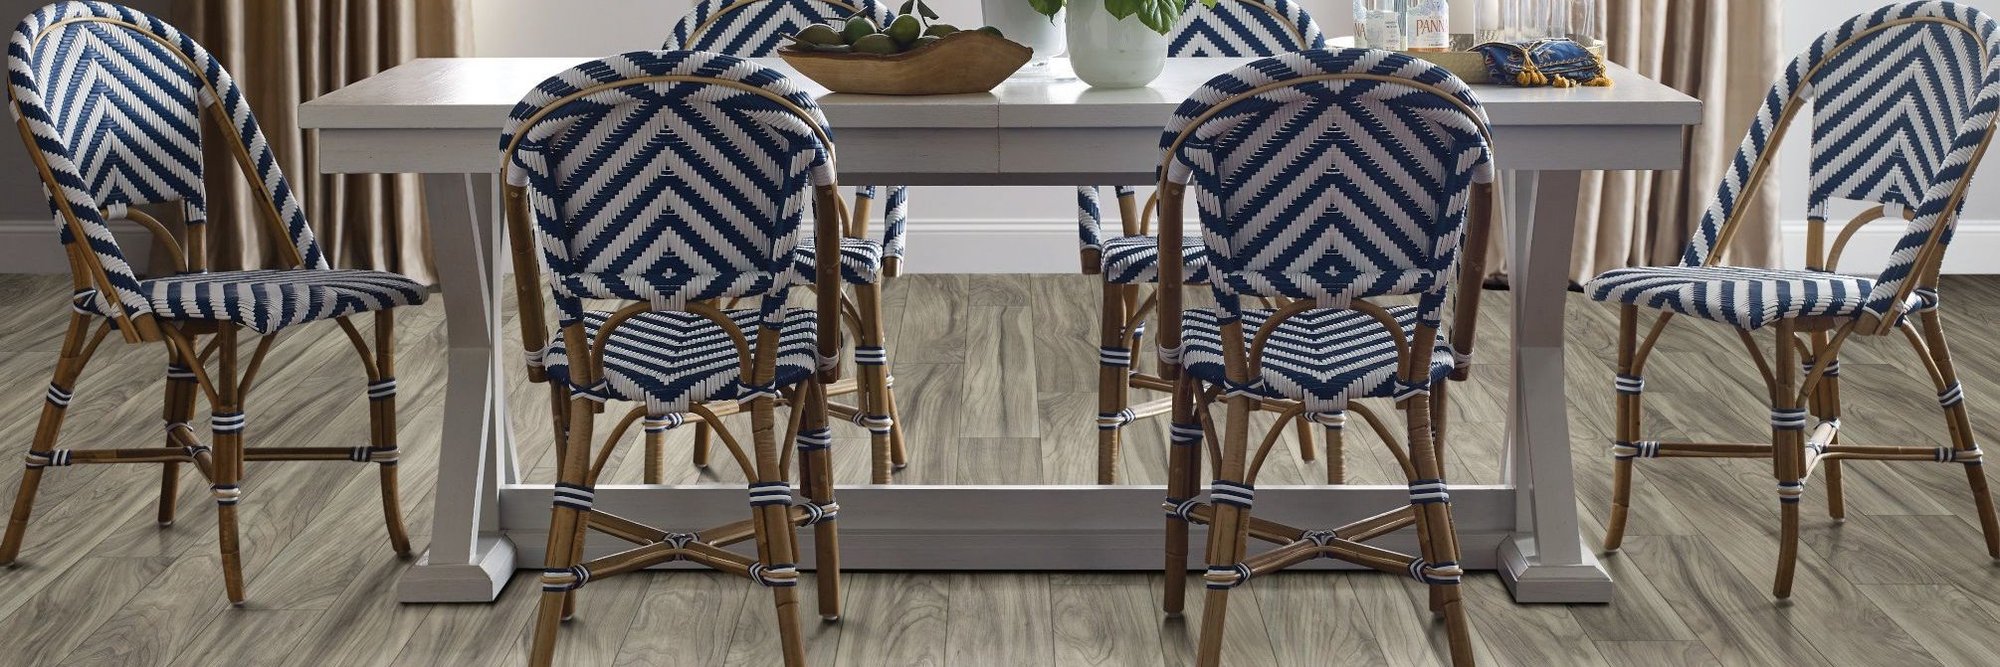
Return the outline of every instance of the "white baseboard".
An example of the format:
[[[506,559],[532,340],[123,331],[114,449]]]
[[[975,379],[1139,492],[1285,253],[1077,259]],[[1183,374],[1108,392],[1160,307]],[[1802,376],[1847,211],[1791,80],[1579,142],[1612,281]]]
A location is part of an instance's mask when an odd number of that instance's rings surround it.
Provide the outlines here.
[[[59,240],[55,224],[49,219],[15,220],[0,220],[0,274],[67,274],[70,268]],[[151,233],[134,223],[113,222],[114,235],[135,270],[143,274],[147,267],[150,254]]]
[[[1942,267],[1942,273],[1975,275],[2000,274],[2000,219],[1969,219],[1959,221]],[[1855,234],[1842,253],[1838,267],[1841,271],[1861,275],[1872,275],[1879,272],[1889,252],[1904,232],[1903,225],[1882,221],[1865,226]],[[1806,242],[1807,224],[1803,219],[1784,222],[1781,227],[1786,267],[1803,268],[1803,251]],[[1826,232],[1829,244],[1840,231],[1841,223],[1829,223]]]

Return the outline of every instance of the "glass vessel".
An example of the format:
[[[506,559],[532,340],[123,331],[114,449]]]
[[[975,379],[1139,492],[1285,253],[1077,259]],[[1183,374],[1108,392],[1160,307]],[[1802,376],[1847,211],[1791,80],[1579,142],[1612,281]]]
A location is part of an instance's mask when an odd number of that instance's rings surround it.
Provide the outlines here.
[[[1409,0],[1353,0],[1356,46],[1395,51],[1407,50],[1408,46],[1406,18]]]
[[[1602,0],[1460,0],[1478,3],[1474,11],[1478,25],[1475,34],[1476,41],[1527,41],[1539,39],[1569,38],[1588,45],[1600,40],[1603,34]]]

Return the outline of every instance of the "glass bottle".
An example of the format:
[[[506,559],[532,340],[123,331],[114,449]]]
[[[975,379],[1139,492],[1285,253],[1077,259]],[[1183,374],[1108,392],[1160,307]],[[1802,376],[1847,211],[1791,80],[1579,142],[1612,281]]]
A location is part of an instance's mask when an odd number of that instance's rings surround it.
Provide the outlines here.
[[[1405,20],[1408,0],[1354,0],[1353,4],[1358,46],[1393,51],[1402,51],[1408,48]]]
[[[1450,46],[1449,5],[1448,0],[1411,0],[1405,21],[1408,38],[1408,50],[1413,51],[1427,52],[1448,51]]]

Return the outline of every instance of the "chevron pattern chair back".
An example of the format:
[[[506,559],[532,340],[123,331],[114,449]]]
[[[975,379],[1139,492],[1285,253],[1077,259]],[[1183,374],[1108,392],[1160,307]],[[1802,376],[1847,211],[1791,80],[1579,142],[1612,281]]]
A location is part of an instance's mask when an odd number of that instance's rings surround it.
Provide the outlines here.
[[[585,63],[544,81],[511,112],[502,141],[510,185],[525,186],[563,325],[573,324],[582,312],[579,299],[608,298],[651,301],[658,307],[678,309],[693,300],[764,295],[768,313],[781,306],[802,224],[808,188],[834,183],[830,130],[812,98],[776,71],[739,58],[709,53],[640,51]]]
[[[786,37],[812,24],[839,21],[858,14],[868,17],[879,25],[885,25],[894,16],[887,7],[873,0],[702,0],[676,23],[663,49],[705,51],[743,57],[766,57],[775,55],[778,48],[787,43]]]
[[[1738,203],[1750,199],[1776,156],[1776,150],[1791,119],[1811,106],[1812,132],[1809,203],[1811,217],[1824,219],[1830,200],[1872,202],[1915,211],[1862,311],[1879,317],[1905,302],[1913,286],[1912,276],[1940,261],[1966,188],[1993,128],[2000,95],[2000,28],[1990,16],[1965,4],[1935,1],[1894,4],[1856,18],[1820,37],[1791,63],[1771,89],[1683,256],[1683,266],[1714,265],[1738,221]]]
[[[1239,295],[1313,299],[1324,307],[1345,307],[1353,298],[1422,293],[1424,321],[1437,323],[1457,259],[1474,182],[1490,182],[1493,169],[1482,107],[1468,86],[1442,68],[1408,56],[1363,49],[1293,53],[1262,59],[1210,80],[1177,109],[1162,136],[1163,180],[1192,186],[1198,206],[1213,290],[1226,311],[1239,312]]]
[[[116,297],[123,309],[121,321],[149,310],[138,280],[111,233],[105,218],[135,204],[180,203],[191,225],[206,222],[203,180],[201,112],[216,112],[227,141],[238,143],[238,168],[267,195],[265,215],[290,242],[297,264],[312,269],[329,268],[299,203],[237,83],[205,49],[171,25],[145,13],[109,3],[72,1],[47,5],[22,20],[8,46],[9,91],[14,115],[39,151],[50,206],[65,245],[82,238],[90,250],[82,255],[92,275],[78,279]]]
[[[1168,36],[1170,57],[1263,57],[1304,50],[1317,50],[1327,48],[1323,31],[1302,6],[1290,0],[1220,0],[1213,8],[1198,0],[1187,0],[1180,18]]]

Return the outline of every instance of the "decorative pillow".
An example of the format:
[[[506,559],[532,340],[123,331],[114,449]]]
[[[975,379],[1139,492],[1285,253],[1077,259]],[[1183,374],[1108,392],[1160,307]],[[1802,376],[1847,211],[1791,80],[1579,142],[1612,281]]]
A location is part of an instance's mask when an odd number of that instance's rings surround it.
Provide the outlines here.
[[[1601,58],[1581,44],[1569,39],[1545,39],[1521,43],[1491,42],[1477,46],[1473,50],[1482,54],[1492,80],[1505,85],[1568,87],[1579,86],[1611,86]]]

